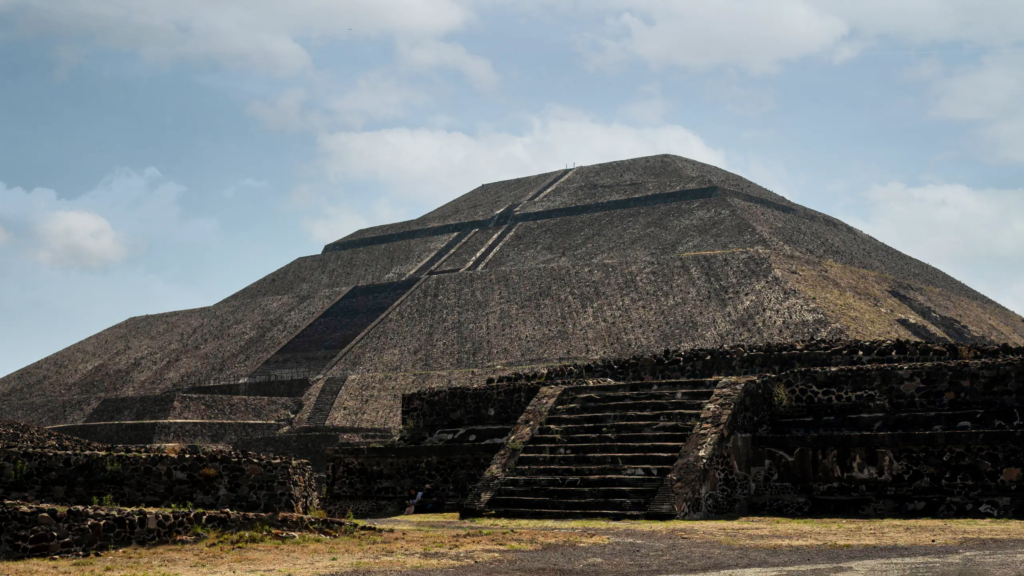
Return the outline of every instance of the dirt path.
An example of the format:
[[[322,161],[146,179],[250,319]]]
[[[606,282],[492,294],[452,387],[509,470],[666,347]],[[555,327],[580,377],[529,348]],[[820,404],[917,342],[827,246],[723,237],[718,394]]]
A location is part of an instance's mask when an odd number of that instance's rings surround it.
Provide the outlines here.
[[[505,553],[488,563],[429,570],[394,571],[390,573],[416,575],[477,575],[499,576],[515,574],[557,575],[658,574],[713,574],[735,576],[808,576],[832,574],[1010,575],[1024,574],[1024,523],[964,520],[865,521],[853,520],[792,520],[752,518],[726,522],[560,522],[481,520],[472,524],[498,529],[567,531],[605,539],[605,543],[582,546],[546,545],[537,550]],[[419,519],[392,519],[379,522],[383,525],[399,526],[417,523],[443,529],[466,523]]]
[[[215,534],[197,543],[111,551],[98,558],[0,562],[0,576],[82,575],[127,576],[271,575],[314,576],[341,574],[475,575],[498,576],[517,574],[558,575],[650,574],[665,575],[704,573],[712,574],[809,576],[821,574],[1024,574],[1024,522],[969,520],[793,520],[769,518],[745,518],[732,521],[696,522],[525,521],[490,519],[459,521],[456,515],[427,515],[370,521],[386,531],[357,533],[335,539],[307,536],[284,540],[263,533]]]

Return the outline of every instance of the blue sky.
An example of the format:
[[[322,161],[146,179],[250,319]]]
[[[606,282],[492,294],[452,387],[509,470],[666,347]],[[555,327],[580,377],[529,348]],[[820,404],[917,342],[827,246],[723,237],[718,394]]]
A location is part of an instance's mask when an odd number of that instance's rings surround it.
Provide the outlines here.
[[[413,218],[485,182],[536,173],[575,163],[586,164],[658,153],[675,153],[722,166],[812,208],[831,214],[922,260],[939,267],[1018,312],[1024,311],[1024,4],[1018,1],[644,0],[424,0],[412,1],[128,0],[0,0],[0,376],[17,369],[130,316],[209,305],[299,256],[318,253],[324,244],[366,226]]]

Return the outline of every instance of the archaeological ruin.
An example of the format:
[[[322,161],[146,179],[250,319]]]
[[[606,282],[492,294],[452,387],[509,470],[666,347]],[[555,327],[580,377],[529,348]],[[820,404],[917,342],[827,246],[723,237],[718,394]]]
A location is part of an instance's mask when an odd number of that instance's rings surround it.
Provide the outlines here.
[[[309,507],[312,471],[319,475],[318,504],[334,516],[389,514],[412,486],[432,485],[440,508],[467,516],[663,518],[708,518],[735,514],[1024,517],[1024,319],[951,277],[829,216],[807,209],[727,171],[680,157],[661,155],[551,172],[482,186],[415,220],[361,230],[325,246],[321,255],[302,257],[210,307],[132,318],[0,379],[0,417],[118,450],[0,444],[0,499],[77,504],[72,487],[56,496],[31,478],[59,478],[71,487],[70,471],[102,478],[107,467],[139,471],[140,478],[103,489],[144,505],[147,481],[172,495],[176,467],[225,470],[244,491],[231,493],[248,513],[261,511],[254,489],[293,513]],[[202,445],[224,452],[167,455],[147,446]],[[224,491],[190,481],[196,498],[216,499]]]

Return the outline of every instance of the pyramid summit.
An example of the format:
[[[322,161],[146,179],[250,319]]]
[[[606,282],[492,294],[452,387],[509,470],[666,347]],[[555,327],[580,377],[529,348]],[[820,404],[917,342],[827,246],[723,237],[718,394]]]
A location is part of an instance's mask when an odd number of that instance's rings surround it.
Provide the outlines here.
[[[131,318],[1,379],[0,419],[20,420],[99,440],[126,443],[193,441],[231,443],[300,428],[392,432],[401,427],[402,395],[427,389],[473,384],[512,371],[679,349],[792,342],[815,339],[923,340],[970,344],[1024,344],[1024,319],[944,273],[906,255],[833,218],[801,206],[727,171],[677,156],[659,155],[558,171],[484,185],[415,220],[361,230],[325,246],[321,255],[302,257],[210,307]]]

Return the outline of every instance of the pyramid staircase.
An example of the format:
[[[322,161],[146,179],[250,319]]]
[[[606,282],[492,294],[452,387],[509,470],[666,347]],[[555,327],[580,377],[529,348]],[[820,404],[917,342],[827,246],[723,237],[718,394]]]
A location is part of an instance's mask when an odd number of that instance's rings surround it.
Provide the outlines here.
[[[677,380],[569,387],[563,390],[543,424],[523,447],[514,467],[502,480],[500,486],[486,504],[484,511],[507,517],[532,518],[594,517],[611,518],[643,518],[699,418],[703,408],[714,392],[715,380]]]
[[[826,394],[795,395],[787,400],[771,424],[769,433],[752,437],[753,460],[763,464],[758,474],[763,482],[749,500],[750,512],[795,515],[1024,517],[1024,391],[1012,378],[999,380],[999,363],[976,363],[975,374],[997,375],[981,385],[970,372],[964,372],[944,385],[918,380],[922,372],[908,372],[904,383],[881,390],[876,386],[860,386],[843,376],[878,368],[844,370],[832,384],[825,379]],[[955,370],[955,366],[935,364],[941,369]]]

